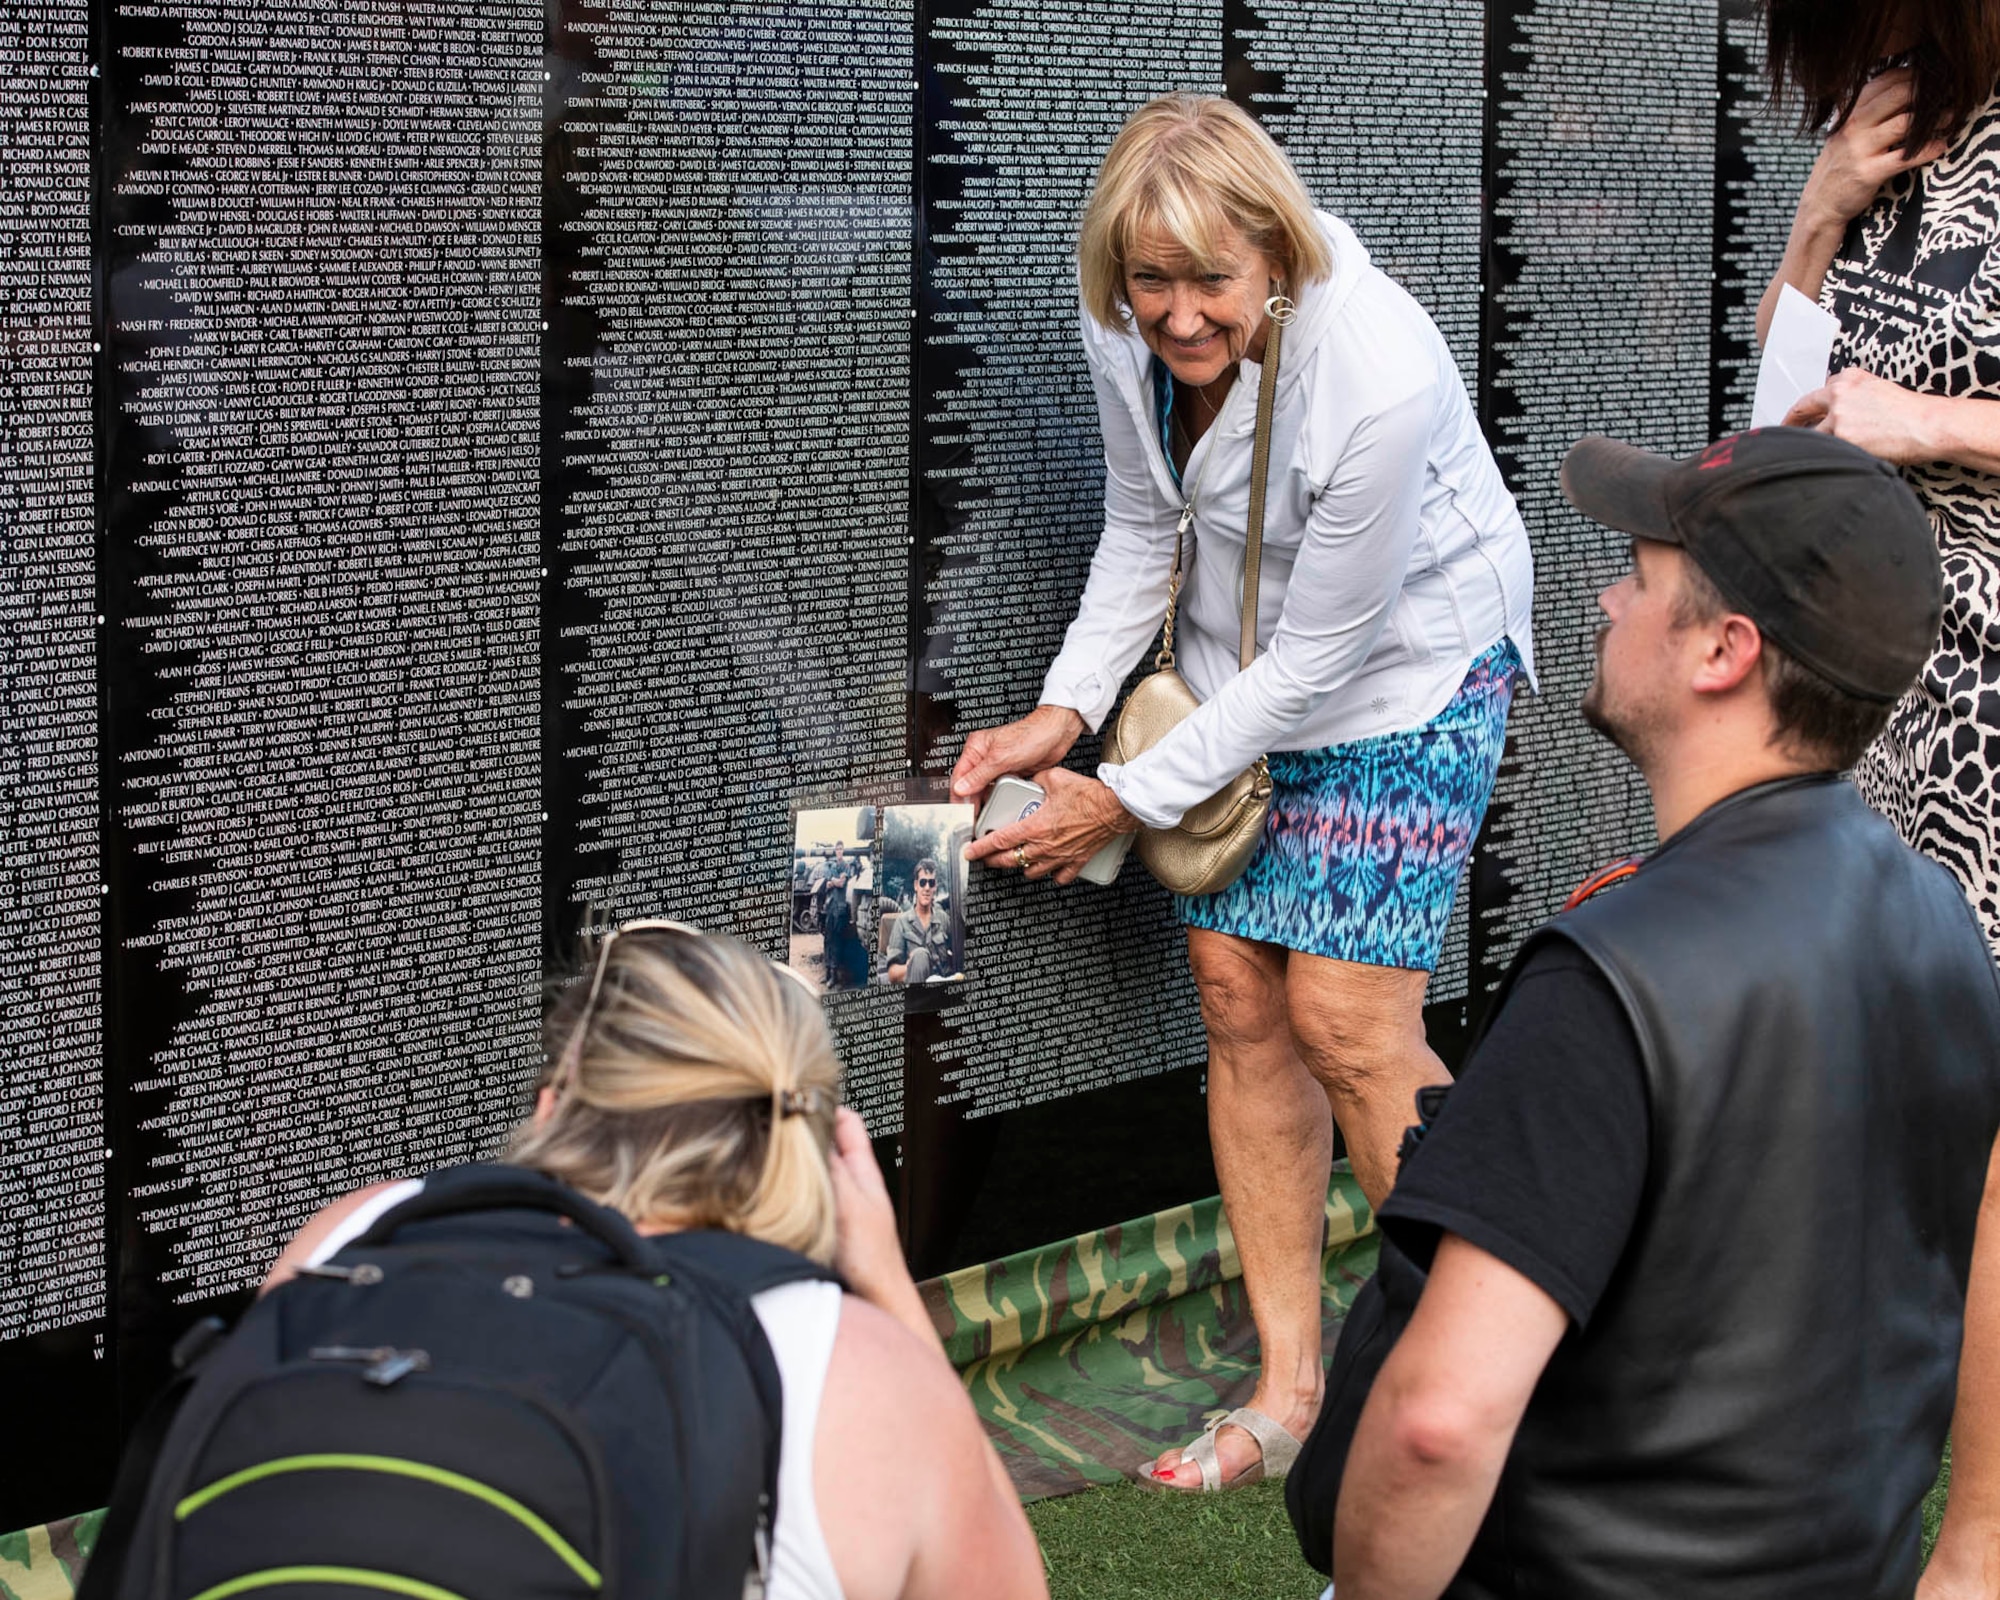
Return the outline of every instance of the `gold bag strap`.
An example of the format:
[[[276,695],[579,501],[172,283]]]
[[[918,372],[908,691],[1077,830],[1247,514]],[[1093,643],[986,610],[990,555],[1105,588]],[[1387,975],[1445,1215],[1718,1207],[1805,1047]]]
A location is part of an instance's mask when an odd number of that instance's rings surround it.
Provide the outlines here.
[[[1258,613],[1258,594],[1273,414],[1282,332],[1296,314],[1294,305],[1284,296],[1273,296],[1265,305],[1269,327],[1261,375],[1253,445],[1250,499],[1242,590],[1242,616],[1238,670],[1247,670],[1254,662]]]
[[[1259,581],[1272,424],[1283,329],[1296,317],[1296,307],[1283,295],[1271,297],[1264,306],[1269,324],[1261,373],[1253,444],[1250,499],[1242,589],[1242,614],[1239,650],[1239,670],[1247,670],[1255,658]],[[1177,523],[1175,550],[1164,629],[1163,646],[1154,663],[1158,670],[1174,668],[1173,638],[1178,599],[1183,577],[1184,541],[1194,519],[1198,489],[1217,447],[1213,443]]]

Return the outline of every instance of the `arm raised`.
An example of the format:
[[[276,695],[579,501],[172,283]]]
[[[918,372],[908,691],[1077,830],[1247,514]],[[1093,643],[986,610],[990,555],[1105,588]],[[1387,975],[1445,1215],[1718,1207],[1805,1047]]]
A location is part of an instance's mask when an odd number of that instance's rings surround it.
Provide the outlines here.
[[[831,1163],[839,1225],[835,1261],[860,1300],[845,1301],[815,1443],[815,1486],[830,1553],[850,1600],[1046,1600],[1048,1592],[1038,1546],[1012,1485],[948,1359],[904,1262],[886,1187],[858,1114],[843,1108],[837,1115]]]
[[[1767,336],[1783,286],[1789,284],[1816,301],[1850,222],[1871,204],[1883,185],[1902,172],[1936,159],[1946,147],[1939,141],[1907,157],[1901,147],[1908,134],[1913,75],[1906,68],[1881,74],[1864,89],[1850,117],[1826,139],[1799,201],[1781,265],[1761,299],[1757,317],[1757,334],[1760,344]]]

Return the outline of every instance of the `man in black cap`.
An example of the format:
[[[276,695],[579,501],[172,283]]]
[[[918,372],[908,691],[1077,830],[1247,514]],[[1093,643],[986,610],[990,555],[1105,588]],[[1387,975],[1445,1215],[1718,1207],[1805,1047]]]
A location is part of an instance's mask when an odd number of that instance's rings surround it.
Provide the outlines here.
[[[1968,1270],[2000,1114],[2000,988],[1982,936],[1954,880],[1902,844],[1842,778],[1924,662],[1940,619],[1939,563],[1925,516],[1894,471],[1848,444],[1802,429],[1734,436],[1679,462],[1595,438],[1569,452],[1562,486],[1579,510],[1633,536],[1631,570],[1599,597],[1606,618],[1583,714],[1630,756],[1650,788],[1661,846],[1623,885],[1569,910],[1529,938],[1506,977],[1459,1081],[1414,1135],[1383,1213],[1383,1265],[1344,1329],[1322,1420],[1289,1493],[1307,1556],[1325,1569],[1329,1521],[1338,1600],[1449,1596],[1907,1598],[1918,1581],[1919,1516],[1951,1415]]]

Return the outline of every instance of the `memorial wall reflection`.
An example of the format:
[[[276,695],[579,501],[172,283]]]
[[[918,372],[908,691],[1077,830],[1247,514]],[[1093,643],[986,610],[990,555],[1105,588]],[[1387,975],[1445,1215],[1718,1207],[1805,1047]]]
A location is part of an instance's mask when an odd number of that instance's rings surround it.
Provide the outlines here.
[[[1026,711],[1080,593],[1102,492],[1094,407],[1076,343],[1071,233],[1099,156],[1132,105],[1169,87],[1232,93],[1444,328],[1536,538],[1544,697],[1521,701],[1491,825],[1432,992],[1432,1026],[1449,1049],[1523,933],[1599,861],[1644,844],[1646,806],[1622,764],[1575,722],[1597,591],[1622,556],[1554,493],[1559,451],[1593,428],[1680,450],[1743,420],[1755,361],[1749,321],[1809,152],[1763,112],[1750,0],[1433,0],[1387,8],[1340,0],[696,4],[678,0],[371,0],[338,10],[307,0],[27,0],[0,18],[0,386],[6,906],[0,1183],[0,1381],[42,1450],[0,1452],[0,1529],[100,1504],[117,1441],[192,1318],[239,1304],[280,1240],[325,1199],[358,1183],[490,1151],[533,1081],[541,977],[584,919],[660,913],[731,932],[825,977],[856,953],[826,1005],[924,1271],[955,1267],[1208,1193],[1200,1020],[1166,897],[1134,866],[1109,890],[944,874],[955,970],[935,984],[883,983],[921,861],[965,826],[934,803],[966,732]]]

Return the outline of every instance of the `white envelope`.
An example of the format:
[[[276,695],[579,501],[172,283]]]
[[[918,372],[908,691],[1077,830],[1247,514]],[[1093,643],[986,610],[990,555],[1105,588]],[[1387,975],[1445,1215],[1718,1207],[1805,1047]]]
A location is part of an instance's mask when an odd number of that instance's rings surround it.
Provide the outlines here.
[[[1836,318],[1788,283],[1783,287],[1762,355],[1750,426],[1756,428],[1779,425],[1799,399],[1826,385],[1839,324]]]

